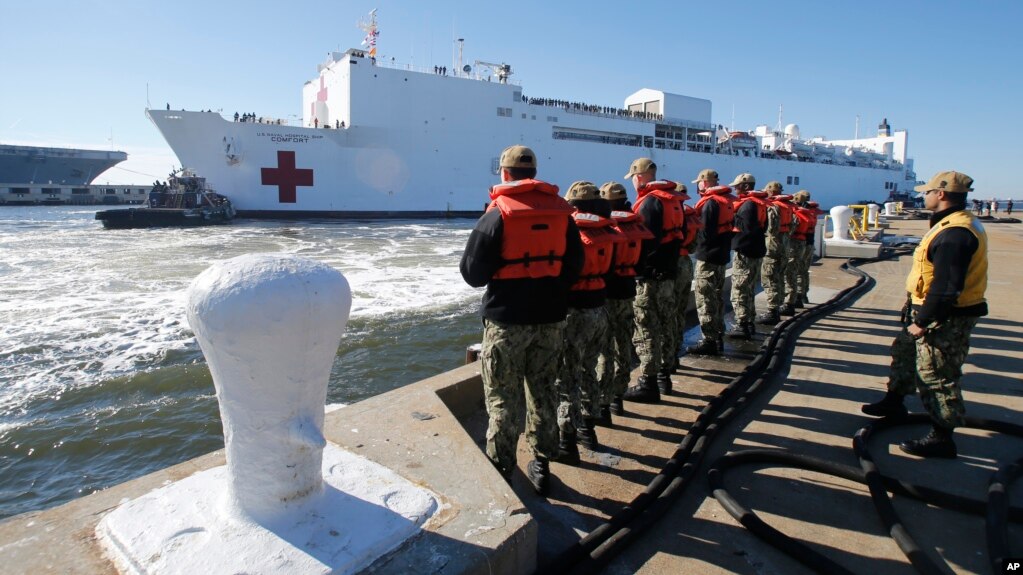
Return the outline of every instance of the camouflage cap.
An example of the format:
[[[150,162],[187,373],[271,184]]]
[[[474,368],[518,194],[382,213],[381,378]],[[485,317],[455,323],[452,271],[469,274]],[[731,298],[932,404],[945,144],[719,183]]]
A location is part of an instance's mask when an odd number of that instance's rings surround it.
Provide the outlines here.
[[[625,188],[622,184],[615,182],[605,182],[600,188],[600,195],[603,199],[610,200],[618,200],[627,198],[627,193]]]
[[[571,184],[565,195],[565,200],[590,200],[601,199],[601,194],[597,187],[592,183],[587,181],[576,181]]]
[[[974,190],[972,187],[974,180],[966,174],[954,171],[944,171],[938,173],[929,181],[923,185],[913,188],[918,192],[923,193],[933,190],[940,190],[952,193],[967,193]]]
[[[743,173],[736,176],[735,179],[728,185],[733,187],[742,184],[748,184],[755,187],[756,182],[754,176],[749,173]]]
[[[644,173],[651,170],[656,170],[656,164],[649,158],[639,158],[634,160],[630,166],[629,171],[624,177],[626,180],[637,174]]]
[[[685,184],[681,183],[676,183],[675,192],[685,199],[689,199],[690,197],[687,192],[687,188]]]
[[[770,193],[781,193],[783,190],[782,184],[777,181],[771,181],[764,187],[764,191]]]
[[[793,195],[793,200],[799,203],[809,200],[810,196],[810,192],[804,189],[805,190],[800,190]]]
[[[500,163],[500,168],[537,168],[535,153],[529,148],[521,145],[514,145],[505,149],[501,154]]]
[[[697,179],[692,181],[693,184],[698,183],[701,181],[705,181],[715,183],[717,183],[719,179],[719,175],[715,170],[711,169],[704,169],[699,172]]]

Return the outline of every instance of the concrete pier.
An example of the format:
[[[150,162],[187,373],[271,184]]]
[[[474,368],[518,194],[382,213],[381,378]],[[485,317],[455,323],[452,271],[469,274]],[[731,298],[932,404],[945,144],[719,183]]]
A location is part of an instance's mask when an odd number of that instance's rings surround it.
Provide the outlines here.
[[[721,358],[686,358],[674,378],[674,392],[659,405],[626,404],[628,415],[614,418],[614,429],[597,428],[602,450],[584,453],[580,467],[552,464],[551,494],[546,500],[535,495],[520,470],[507,485],[483,455],[482,389],[477,366],[472,364],[329,413],[322,429],[327,440],[385,467],[438,495],[442,507],[424,533],[372,567],[373,572],[530,573],[616,512],[644,488],[671,455],[704,404],[741,370],[761,346],[759,341],[729,346]],[[850,438],[871,419],[858,412],[861,404],[880,398],[889,364],[888,347],[896,332],[910,256],[861,266],[877,281],[873,289],[847,308],[818,321],[800,335],[784,382],[769,387],[716,439],[697,479],[664,517],[607,567],[606,573],[809,573],[805,567],[754,537],[730,517],[709,493],[705,477],[707,464],[726,451],[756,447],[775,447],[855,465]],[[727,482],[746,503],[777,528],[804,541],[856,573],[907,573],[910,565],[878,521],[864,486],[833,477],[794,469],[750,467],[733,471]],[[1023,424],[1023,312],[1015,297],[1023,280],[1023,226],[986,224],[990,239],[989,305],[992,313],[977,325],[962,382],[969,415]],[[93,535],[97,521],[113,507],[163,484],[224,463],[223,452],[216,452],[49,510],[22,515],[0,522],[0,551],[6,573],[114,573],[112,564],[102,555]],[[897,442],[923,433],[923,427],[907,427],[880,434],[872,442],[874,457],[887,475],[982,499],[988,477],[998,464],[1018,459],[1023,440],[969,429],[957,433],[961,456],[955,461],[924,461],[899,452]],[[896,498],[898,511],[930,555],[943,557],[956,572],[987,573],[983,519]],[[819,303],[855,281],[839,269],[840,260],[824,259],[811,269],[811,302]],[[923,235],[926,220],[893,221],[893,235]],[[1023,485],[1015,484],[1009,494],[1014,503],[1023,502]],[[1023,542],[1023,528],[1011,526],[1010,542]],[[523,441],[519,453],[520,467],[530,460]],[[922,411],[919,399],[909,400],[910,411]],[[692,329],[688,341],[700,337]]]

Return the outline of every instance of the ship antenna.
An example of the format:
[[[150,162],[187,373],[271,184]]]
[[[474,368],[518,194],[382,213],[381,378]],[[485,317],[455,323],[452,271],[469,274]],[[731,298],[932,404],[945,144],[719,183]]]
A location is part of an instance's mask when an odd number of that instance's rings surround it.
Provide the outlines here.
[[[779,107],[778,117],[778,121],[776,129],[776,131],[780,133],[782,131],[783,111],[783,104],[780,104]]]
[[[858,114],[855,117],[855,125],[854,140],[858,140],[859,125],[860,117]]]

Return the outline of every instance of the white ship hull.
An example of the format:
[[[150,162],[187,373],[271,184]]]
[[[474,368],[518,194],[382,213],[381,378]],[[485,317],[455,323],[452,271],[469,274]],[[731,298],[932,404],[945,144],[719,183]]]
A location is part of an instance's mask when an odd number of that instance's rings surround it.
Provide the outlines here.
[[[522,143],[538,152],[539,178],[566,188],[574,180],[619,181],[636,157],[650,156],[659,166],[658,177],[689,183],[702,168],[714,168],[726,179],[743,172],[753,173],[760,185],[776,179],[789,191],[808,189],[823,207],[869,200],[883,201],[891,188],[906,189],[912,181],[911,164],[904,160],[893,168],[859,167],[663,148],[658,146],[685,146],[662,137],[667,120],[655,121],[576,111],[523,101],[521,86],[376,66],[348,52],[322,68],[320,85],[306,84],[306,124],[334,126],[344,120],[347,129],[330,129],[227,120],[215,113],[151,110],[147,112],[181,162],[203,176],[245,216],[286,217],[399,217],[479,214],[488,202],[488,188],[497,182],[497,159],[504,146]],[[686,123],[685,139],[707,129],[709,117]],[[617,143],[619,136],[639,145]],[[901,133],[903,154],[906,135]]]

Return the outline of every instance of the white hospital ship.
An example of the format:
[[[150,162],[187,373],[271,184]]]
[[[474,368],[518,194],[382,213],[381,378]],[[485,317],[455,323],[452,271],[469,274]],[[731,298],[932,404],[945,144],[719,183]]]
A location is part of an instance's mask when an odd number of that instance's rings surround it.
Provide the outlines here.
[[[746,171],[755,175],[759,184],[779,180],[788,192],[806,188],[823,207],[869,200],[882,201],[892,192],[909,190],[916,179],[907,150],[908,132],[893,131],[884,119],[876,136],[848,140],[802,139],[797,125],[759,126],[750,132],[731,132],[711,122],[711,101],[644,88],[627,97],[621,109],[535,97],[510,80],[511,66],[478,61],[454,71],[416,69],[373,58],[365,50],[353,49],[330,54],[315,78],[304,85],[302,127],[264,118],[233,121],[216,113],[157,110],[146,111],[182,164],[202,175],[234,204],[242,217],[402,217],[479,215],[488,201],[488,188],[496,183],[500,150],[511,144],[526,144],[538,154],[539,178],[566,188],[573,180],[620,181],[635,157],[652,157],[662,178],[688,182],[703,168],[715,168],[724,179]]]

